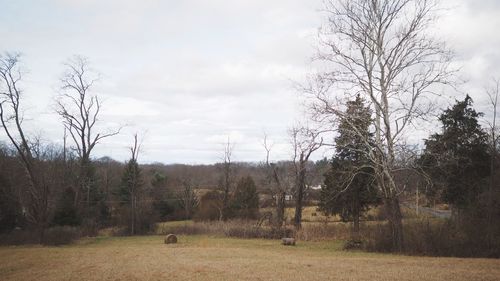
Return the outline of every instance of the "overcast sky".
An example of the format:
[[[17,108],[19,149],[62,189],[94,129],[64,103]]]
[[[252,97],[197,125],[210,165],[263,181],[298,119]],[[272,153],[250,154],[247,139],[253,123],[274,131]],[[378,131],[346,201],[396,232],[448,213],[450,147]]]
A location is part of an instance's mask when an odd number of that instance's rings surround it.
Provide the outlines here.
[[[103,99],[102,129],[125,126],[120,135],[105,140],[95,149],[94,158],[106,155],[121,161],[128,157],[127,146],[131,144],[133,132],[138,132],[144,137],[141,162],[187,163],[213,163],[219,161],[224,141],[229,137],[235,143],[234,158],[238,161],[259,161],[264,159],[264,151],[260,143],[264,130],[275,144],[272,159],[287,159],[291,155],[288,145],[287,128],[302,117],[301,99],[294,89],[291,81],[300,81],[311,71],[310,58],[314,53],[316,33],[323,19],[321,0],[214,0],[158,1],[148,0],[134,1],[64,0],[42,1],[0,0],[0,51],[17,51],[23,53],[23,66],[28,72],[24,79],[27,118],[26,124],[31,132],[41,134],[46,141],[62,142],[63,129],[60,120],[54,112],[54,98],[57,94],[64,61],[76,53],[88,57],[93,68],[103,75],[93,92]],[[456,64],[462,67],[462,75],[468,82],[461,88],[472,96],[478,109],[489,113],[483,87],[493,77],[500,77],[500,0],[448,0],[443,2],[449,8],[437,24],[438,34],[457,54]],[[450,97],[462,98],[459,94],[449,92]],[[317,153],[316,159],[323,157],[325,153]]]

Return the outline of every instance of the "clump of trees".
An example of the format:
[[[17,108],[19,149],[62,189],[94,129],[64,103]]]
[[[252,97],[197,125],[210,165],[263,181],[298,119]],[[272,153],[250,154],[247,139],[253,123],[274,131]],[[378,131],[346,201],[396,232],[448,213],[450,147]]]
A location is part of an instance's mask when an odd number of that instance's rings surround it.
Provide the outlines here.
[[[440,115],[439,120],[442,125],[442,132],[431,135],[429,139],[425,140],[425,148],[421,160],[421,164],[432,180],[432,187],[427,189],[428,196],[436,197],[441,200],[448,203],[453,207],[454,215],[460,217],[460,212],[477,202],[479,195],[484,192],[487,185],[486,181],[491,172],[489,168],[490,164],[490,155],[488,151],[488,137],[486,133],[481,127],[478,119],[481,115],[472,108],[472,100],[468,95],[463,101],[459,101],[452,107],[447,109]]]
[[[228,194],[228,205],[225,209],[225,215],[223,218],[221,214],[223,207],[223,196],[222,191],[218,190],[209,191],[202,196],[199,201],[199,207],[195,217],[196,220],[214,220],[243,219],[247,220],[252,219],[257,219],[259,214],[259,198],[256,186],[254,180],[249,175],[241,178],[237,181],[235,191]]]
[[[78,227],[82,235],[95,235],[98,229],[109,226],[124,226],[129,234],[143,233],[151,228],[154,222],[173,214],[179,209],[188,210],[184,218],[189,218],[197,207],[191,191],[190,198],[181,197],[191,202],[189,205],[178,203],[173,194],[165,189],[166,178],[154,177],[150,167],[145,167],[149,173],[143,173],[143,169],[137,161],[139,150],[136,136],[131,152],[133,156],[125,165],[108,158],[96,159],[91,156],[95,148],[104,138],[111,137],[119,133],[120,129],[101,131],[97,129],[102,105],[98,96],[92,93],[93,88],[98,81],[98,75],[91,68],[87,58],[76,56],[67,61],[61,80],[61,89],[57,98],[56,113],[60,116],[64,130],[63,147],[43,142],[41,137],[25,130],[25,117],[26,112],[25,95],[32,94],[23,91],[23,72],[20,55],[16,53],[5,53],[0,55],[0,116],[1,130],[8,141],[0,146],[0,234],[9,233],[16,229],[27,234],[22,236],[12,232],[12,237],[27,240],[18,242],[29,242],[44,243],[53,238],[55,232],[65,231],[65,228],[47,232],[49,228],[60,226]],[[167,196],[170,201],[167,209],[154,203],[167,203]],[[71,237],[76,232],[71,227]],[[67,142],[68,135],[71,141]],[[46,238],[48,232],[50,237]]]
[[[445,110],[439,117],[442,127],[442,132],[431,135],[429,139],[425,140],[425,148],[419,161],[425,171],[430,177],[432,184],[427,190],[427,195],[435,200],[449,204],[452,209],[452,223],[450,229],[462,235],[457,235],[457,247],[463,247],[474,255],[489,255],[496,256],[500,255],[500,245],[498,239],[493,238],[500,236],[500,228],[497,223],[500,219],[500,194],[497,187],[493,185],[495,172],[493,163],[498,163],[499,159],[495,159],[494,149],[490,149],[487,132],[481,127],[479,118],[483,115],[474,110],[472,99],[467,95],[464,100],[456,102],[452,107]]]
[[[325,12],[328,17],[319,35],[320,45],[316,59],[321,61],[325,70],[312,76],[303,90],[310,99],[310,110],[313,120],[331,126],[333,131],[340,124],[347,124],[351,132],[362,136],[344,109],[347,101],[358,94],[368,102],[373,114],[373,120],[370,125],[374,133],[374,142],[365,142],[369,164],[373,170],[375,185],[384,203],[392,240],[392,248],[396,251],[403,251],[404,239],[400,197],[405,187],[396,181],[396,174],[403,169],[410,170],[414,168],[398,160],[399,153],[406,148],[405,135],[412,125],[416,123],[432,109],[431,95],[436,86],[451,83],[454,72],[450,67],[452,54],[441,41],[431,36],[427,31],[434,21],[437,3],[431,0],[380,1],[348,0],[330,0],[326,2]]]

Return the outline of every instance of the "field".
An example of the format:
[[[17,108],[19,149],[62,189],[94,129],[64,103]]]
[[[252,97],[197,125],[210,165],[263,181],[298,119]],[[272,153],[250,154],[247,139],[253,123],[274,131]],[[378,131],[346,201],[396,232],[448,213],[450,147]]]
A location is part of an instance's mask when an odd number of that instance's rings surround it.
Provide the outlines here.
[[[0,280],[192,280],[500,280],[500,260],[414,257],[356,252],[347,252],[340,250],[341,242],[299,242],[296,247],[281,246],[277,240],[249,240],[211,237],[207,236],[180,236],[178,244],[164,245],[162,236],[140,236],[136,237],[104,237],[83,239],[72,245],[59,247],[24,246],[16,247],[0,247]]]

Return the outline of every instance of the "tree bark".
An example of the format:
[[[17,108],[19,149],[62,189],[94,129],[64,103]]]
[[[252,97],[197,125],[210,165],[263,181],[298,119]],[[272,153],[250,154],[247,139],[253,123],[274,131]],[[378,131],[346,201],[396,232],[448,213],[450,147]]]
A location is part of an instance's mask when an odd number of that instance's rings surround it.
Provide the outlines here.
[[[276,212],[277,212],[276,221],[275,223],[277,228],[281,228],[283,226],[285,209],[285,195],[286,195],[285,191],[280,191],[277,193],[277,197]]]
[[[353,227],[351,235],[351,240],[355,242],[360,242],[360,212],[359,195],[357,191],[355,195],[355,200],[353,200]]]
[[[301,162],[300,165],[300,170],[298,175],[297,188],[296,196],[295,201],[296,202],[295,207],[294,225],[297,231],[301,228],[302,214],[304,197],[305,187],[305,180],[306,174],[305,163]]]
[[[403,252],[404,243],[403,245],[404,240],[403,231],[402,216],[398,197],[393,197],[391,198],[385,198],[385,204],[388,223],[390,231],[392,238],[392,243],[393,251],[399,252]]]

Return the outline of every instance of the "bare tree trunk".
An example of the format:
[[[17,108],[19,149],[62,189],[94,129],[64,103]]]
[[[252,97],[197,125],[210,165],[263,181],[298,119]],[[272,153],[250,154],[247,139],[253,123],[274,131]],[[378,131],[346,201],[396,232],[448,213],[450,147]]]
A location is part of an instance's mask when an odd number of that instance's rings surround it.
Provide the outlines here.
[[[297,231],[301,228],[302,215],[303,207],[304,195],[306,186],[305,183],[306,172],[305,163],[301,163],[298,178],[295,202],[295,208],[294,225]]]
[[[277,193],[276,213],[277,212],[276,220],[275,224],[277,228],[281,228],[283,225],[283,224],[285,217],[285,209],[286,203],[285,199],[286,197],[286,193],[285,191],[281,191]]]
[[[351,236],[351,240],[355,242],[360,242],[360,219],[359,214],[353,217],[353,228]]]
[[[131,234],[134,235],[135,235],[136,223],[136,201],[137,201],[135,193],[133,195],[132,193],[131,204],[132,202],[131,210],[132,214],[131,215],[132,220],[131,223]]]
[[[356,243],[360,242],[360,213],[361,213],[359,201],[359,194],[357,191],[354,196],[355,196],[354,200],[353,201],[353,227],[351,235],[351,240]]]
[[[221,207],[219,220],[226,220],[228,215],[229,205],[229,198],[232,187],[233,182],[233,167],[232,158],[233,145],[228,138],[227,142],[224,147],[223,161],[222,166],[223,172],[222,187],[222,207]]]
[[[323,145],[323,140],[321,136],[322,131],[305,126],[300,125],[293,128],[289,132],[294,151],[293,161],[295,170],[295,208],[294,225],[296,230],[301,229],[302,213],[306,188],[307,164],[311,155]]]
[[[385,198],[384,201],[389,227],[392,237],[393,248],[395,251],[402,252],[404,244],[403,234],[402,216],[398,197],[394,197],[392,198]]]

